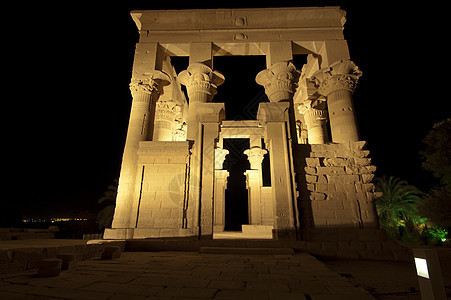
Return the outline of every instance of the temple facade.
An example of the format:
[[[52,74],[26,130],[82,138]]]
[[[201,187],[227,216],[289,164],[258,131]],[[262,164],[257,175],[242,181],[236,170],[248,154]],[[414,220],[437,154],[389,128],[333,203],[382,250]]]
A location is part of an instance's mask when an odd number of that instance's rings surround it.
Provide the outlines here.
[[[229,151],[223,147],[224,139],[237,138],[249,140],[249,149],[244,151],[250,166],[245,172],[247,193],[248,222],[242,226],[243,238],[249,231],[271,239],[312,240],[340,235],[342,239],[350,239],[363,234],[378,234],[378,225],[374,203],[373,167],[365,141],[360,140],[353,101],[353,94],[362,73],[350,57],[347,43],[343,35],[345,12],[338,7],[310,7],[302,8],[223,9],[136,11],[131,13],[141,36],[136,50],[130,87],[133,99],[119,182],[115,213],[112,228],[105,230],[104,239],[132,239],[193,236],[208,239],[224,235],[229,172],[223,167]],[[215,56],[265,55],[267,68],[256,74],[256,82],[263,87],[270,102],[260,103],[256,120],[227,121],[224,103],[211,103],[218,87],[227,79],[214,66]],[[177,75],[171,63],[171,57],[189,56],[189,66]],[[266,156],[269,160],[270,184],[263,184],[262,162]],[[307,55],[307,63],[300,68],[293,66],[293,55]],[[182,90],[182,85],[186,87],[187,98]]]

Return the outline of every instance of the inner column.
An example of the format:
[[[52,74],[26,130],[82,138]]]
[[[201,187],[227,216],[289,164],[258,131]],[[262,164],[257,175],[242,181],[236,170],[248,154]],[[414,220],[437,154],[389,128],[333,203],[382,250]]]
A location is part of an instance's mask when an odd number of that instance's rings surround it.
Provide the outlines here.
[[[246,188],[246,177],[243,173],[250,168],[250,167],[247,157],[243,152],[250,147],[249,139],[238,138],[230,139],[223,139],[223,148],[228,150],[229,154],[224,162],[224,167],[229,173],[227,188],[225,192],[225,231],[242,231],[241,225],[245,224],[249,224],[248,211],[249,213],[248,202],[248,192]]]

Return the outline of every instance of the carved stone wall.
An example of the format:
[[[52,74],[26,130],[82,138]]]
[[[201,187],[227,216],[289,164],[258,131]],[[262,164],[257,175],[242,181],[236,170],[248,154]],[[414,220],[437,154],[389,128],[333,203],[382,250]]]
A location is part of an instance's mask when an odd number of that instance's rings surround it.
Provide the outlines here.
[[[378,229],[378,223],[374,205],[375,193],[375,187],[372,182],[376,168],[371,163],[368,150],[365,150],[366,141],[360,141],[337,144],[321,144],[308,146],[310,151],[305,158],[305,164],[298,165],[298,183],[302,189],[300,203],[301,211],[303,211],[303,229],[343,229],[347,228],[362,229]],[[304,167],[305,175],[301,172],[300,167]],[[332,234],[336,231],[328,231]]]

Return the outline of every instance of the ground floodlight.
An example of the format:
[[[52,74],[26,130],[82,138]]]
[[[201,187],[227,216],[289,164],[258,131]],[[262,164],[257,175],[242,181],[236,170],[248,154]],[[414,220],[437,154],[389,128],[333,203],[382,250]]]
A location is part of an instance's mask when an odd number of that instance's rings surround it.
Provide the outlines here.
[[[422,300],[442,300],[446,299],[446,295],[443,278],[437,253],[437,251],[433,249],[413,249],[413,253],[416,270],[417,272],[421,295]]]
[[[417,275],[422,277],[425,278],[429,279],[429,274],[428,270],[427,263],[426,259],[414,257],[417,274]]]

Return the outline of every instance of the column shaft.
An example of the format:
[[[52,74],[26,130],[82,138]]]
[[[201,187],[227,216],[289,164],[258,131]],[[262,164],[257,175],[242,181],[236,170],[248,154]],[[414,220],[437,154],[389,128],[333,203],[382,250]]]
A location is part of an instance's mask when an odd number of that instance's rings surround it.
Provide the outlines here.
[[[332,64],[328,67],[320,70],[316,72],[312,75],[312,79],[316,84],[319,94],[326,96],[333,142],[340,143],[359,140],[359,136],[352,96],[358,81],[362,73],[356,65],[351,60],[341,60]]]
[[[115,212],[112,225],[112,228],[135,228],[138,207],[135,195],[136,185],[135,185],[138,174],[137,165],[137,153],[140,141],[148,140],[152,137],[155,112],[155,103],[163,92],[163,86],[168,85],[170,81],[169,77],[163,72],[157,70],[153,70],[140,77],[132,78],[130,87],[133,99],[124,151],[119,180]]]
[[[119,179],[118,192],[116,203],[115,213],[112,225],[112,228],[127,228],[134,227],[134,224],[130,224],[130,217],[133,200],[135,176],[136,176],[136,170],[137,152],[140,141],[146,140],[149,121],[149,111],[151,96],[149,93],[141,92],[133,92],[133,102],[130,115],[127,137],[122,160],[122,165]]]
[[[341,143],[351,141],[359,141],[359,135],[355,112],[352,97],[351,91],[347,90],[339,90],[332,92],[328,95],[327,100],[331,129],[332,139],[334,142]]]

